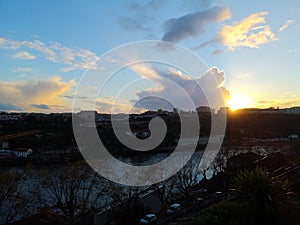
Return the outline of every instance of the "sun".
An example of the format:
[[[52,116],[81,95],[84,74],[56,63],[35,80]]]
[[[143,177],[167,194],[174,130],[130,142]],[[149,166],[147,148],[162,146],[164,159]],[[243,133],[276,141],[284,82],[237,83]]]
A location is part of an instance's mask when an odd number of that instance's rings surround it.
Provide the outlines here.
[[[227,101],[229,108],[234,111],[235,110],[245,108],[247,108],[251,106],[251,99],[247,97],[239,95],[231,95],[233,96],[229,99]]]

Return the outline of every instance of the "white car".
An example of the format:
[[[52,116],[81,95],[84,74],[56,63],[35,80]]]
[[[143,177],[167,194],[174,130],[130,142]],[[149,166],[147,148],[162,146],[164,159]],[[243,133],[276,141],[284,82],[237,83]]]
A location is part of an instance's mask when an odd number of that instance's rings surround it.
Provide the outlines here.
[[[148,214],[141,219],[140,220],[140,225],[152,225],[156,223],[157,219],[155,215],[153,214]]]
[[[166,213],[169,215],[173,214],[181,210],[181,205],[178,203],[174,203],[176,204],[172,204],[167,210]]]

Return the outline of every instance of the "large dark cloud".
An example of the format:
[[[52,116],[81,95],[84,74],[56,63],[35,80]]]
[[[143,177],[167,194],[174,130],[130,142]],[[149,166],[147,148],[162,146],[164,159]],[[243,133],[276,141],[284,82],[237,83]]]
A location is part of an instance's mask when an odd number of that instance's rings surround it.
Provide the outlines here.
[[[204,11],[200,11],[184,15],[184,16],[177,18],[170,19],[166,22],[165,27],[165,32],[162,38],[163,41],[175,42],[175,43],[192,36],[197,36],[201,34],[205,31],[205,27],[208,23],[219,22],[230,18],[230,10],[226,7],[213,7]]]
[[[161,109],[172,110],[173,106],[167,100],[179,103],[181,109],[188,110],[195,110],[188,107],[188,104],[182,92],[183,91],[191,98],[195,106],[209,106],[216,109],[226,105],[224,100],[230,98],[230,93],[223,85],[225,80],[225,76],[224,72],[215,67],[213,67],[208,70],[202,75],[194,79],[193,79],[177,70],[169,70],[165,71],[152,67],[153,73],[157,74],[157,77],[149,76],[149,79],[154,80],[156,83],[158,88],[153,88],[141,91],[137,93],[138,99],[136,102],[135,106],[149,110]],[[135,72],[139,73],[143,73],[143,71],[148,71],[143,68],[139,68],[135,67]],[[170,86],[169,80],[177,84],[179,88],[174,88],[174,85]],[[207,96],[209,96],[209,103]]]

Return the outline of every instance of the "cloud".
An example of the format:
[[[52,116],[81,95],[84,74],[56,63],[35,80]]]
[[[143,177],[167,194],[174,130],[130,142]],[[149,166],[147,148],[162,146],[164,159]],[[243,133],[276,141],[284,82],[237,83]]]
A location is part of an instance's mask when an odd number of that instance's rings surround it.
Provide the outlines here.
[[[0,101],[0,110],[5,111],[20,111],[23,110],[19,107],[15,105],[8,103],[1,103]]]
[[[295,20],[287,20],[284,24],[284,25],[280,27],[278,31],[281,32],[288,28],[294,21]]]
[[[66,47],[57,42],[46,44],[38,40],[30,41],[19,41],[3,38],[0,37],[0,48],[10,50],[24,49],[28,49],[33,50],[39,53],[44,57],[49,60],[53,62],[62,63],[66,65],[66,67],[61,68],[61,72],[66,72],[77,69],[96,69],[96,61],[100,59],[96,54],[88,50],[79,48],[74,49]],[[34,56],[25,51],[16,54],[15,57],[19,58],[22,57],[25,59],[33,59]]]
[[[290,94],[289,96],[285,96],[279,97],[275,99],[257,100],[255,106],[255,107],[264,108],[274,107],[287,108],[296,106],[300,105],[300,95],[292,95]]]
[[[217,108],[225,105],[223,100],[230,97],[229,91],[223,86],[225,79],[225,73],[217,68],[215,67],[210,68],[205,74],[194,79],[192,79],[188,76],[180,71],[172,69],[166,70],[158,69],[148,64],[137,64],[133,67],[130,68],[143,77],[156,82],[156,86],[136,93],[138,99],[130,102],[136,102],[136,107],[138,107],[150,110],[156,110],[160,108],[167,110],[173,110],[171,104],[163,99],[168,99],[174,102],[180,102],[182,110],[191,110],[187,105],[186,101],[182,93],[182,91],[169,84],[175,83],[186,93],[190,96],[195,106],[208,105]],[[215,93],[221,93],[224,99],[219,99]],[[206,97],[208,94],[213,102],[208,103]],[[165,80],[172,81],[171,83]]]
[[[25,73],[23,73],[17,76],[18,78],[25,77],[28,75]]]
[[[298,51],[297,48],[290,48],[288,51],[288,53],[294,53]]]
[[[212,53],[212,55],[218,55],[222,53],[223,53],[223,51],[219,49],[218,50],[214,50]]]
[[[154,31],[151,27],[150,29],[150,23],[154,21],[155,20],[154,13],[157,13],[157,10],[161,9],[162,7],[166,2],[167,1],[151,0],[149,2],[143,3],[132,2],[128,4],[125,6],[128,10],[130,12],[130,16],[121,16],[117,18],[117,22],[120,27],[125,31],[132,32],[137,31],[148,32],[148,36],[153,36],[149,33]]]
[[[50,109],[50,107],[48,105],[44,104],[31,104],[32,107],[39,109]]]
[[[187,1],[183,1],[183,2],[181,6],[190,10],[199,10],[204,8],[208,8],[213,4],[213,0],[191,0]]]
[[[150,31],[151,29],[146,26],[145,25],[145,21],[141,20],[131,17],[121,17],[118,19],[118,23],[121,28],[126,31]]]
[[[75,97],[81,99],[92,99],[92,97],[85,96],[81,96],[75,95],[77,96],[71,95],[62,95],[64,96],[60,96],[68,99],[72,99],[72,101]]]
[[[32,68],[14,68],[13,67],[12,72],[16,73],[19,72],[25,73],[28,72],[32,72]]]
[[[144,4],[138,4],[140,3],[133,2],[129,4],[128,3],[128,8],[133,11],[137,12],[141,12],[141,11],[143,12],[151,10],[155,10],[162,6],[166,1],[156,0],[152,0],[148,1],[146,4],[142,5]]]
[[[239,22],[236,22],[232,25],[223,25],[216,36],[213,39],[198,46],[195,48],[200,48],[209,45],[219,43],[219,42],[230,49],[233,50],[238,47],[258,48],[260,45],[276,40],[275,34],[272,31],[269,25],[265,25],[266,23],[265,16],[269,13],[265,12],[260,12],[251,15]]]
[[[66,72],[77,69],[96,69],[97,65],[96,61],[100,59],[96,54],[88,50],[79,48],[77,49],[73,49],[62,46],[60,43],[54,43],[49,47],[56,52],[57,52],[57,57],[59,61],[69,66],[62,68],[61,69],[62,72]]]
[[[12,56],[15,57],[13,58],[28,60],[34,59],[37,57],[33,55],[28,52],[24,51],[20,52],[19,52]]]
[[[162,38],[163,41],[175,42],[176,43],[185,39],[189,37],[195,37],[205,32],[205,26],[209,23],[218,22],[223,21],[231,17],[230,10],[225,7],[214,7],[204,11],[200,11],[184,15],[184,16],[177,18],[170,19],[166,22],[165,27],[165,32]]]
[[[131,109],[128,103],[122,103],[111,101],[109,101],[105,99],[101,98],[102,99],[97,99],[96,106],[95,105],[96,110],[103,113],[103,112],[108,113],[114,114],[117,113],[130,113],[131,111]]]
[[[56,76],[57,77],[52,77],[47,79],[39,80],[14,81],[10,82],[4,81],[0,81],[0,93],[1,99],[5,99],[6,102],[17,106],[25,110],[29,110],[31,108],[28,106],[43,104],[52,105],[62,105],[65,103],[60,96],[68,92],[71,88],[71,87],[75,85],[75,81],[71,80],[67,82],[62,81],[60,77]]]

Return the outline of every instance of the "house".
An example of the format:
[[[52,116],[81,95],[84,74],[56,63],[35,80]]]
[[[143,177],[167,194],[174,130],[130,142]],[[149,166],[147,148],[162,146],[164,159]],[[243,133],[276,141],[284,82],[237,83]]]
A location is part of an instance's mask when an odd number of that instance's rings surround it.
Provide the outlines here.
[[[6,150],[2,149],[1,151],[0,149],[0,159],[4,159],[11,158],[15,156],[10,150]]]
[[[139,130],[133,130],[133,135],[138,138],[144,139],[150,137],[151,133],[148,129],[143,129]]]
[[[299,139],[299,136],[295,134],[292,134],[288,136],[288,139]]]
[[[0,116],[0,120],[3,121],[19,120],[21,117],[20,115],[16,114],[1,114]]]
[[[300,107],[294,107],[290,108],[290,113],[293,114],[300,114]]]
[[[264,157],[256,161],[255,164],[257,166],[265,169],[269,172],[272,172],[280,168],[285,166],[285,155],[279,152],[274,152],[276,153],[271,153]]]
[[[28,156],[29,155],[33,152],[32,149],[28,148],[30,149],[24,148],[18,148],[10,151],[12,152],[19,158],[27,158]]]
[[[255,153],[250,152],[248,153],[242,153],[236,156],[232,157],[227,160],[227,165],[226,170],[229,172],[237,173],[238,172],[245,169],[251,169],[255,168],[255,162],[262,158],[261,156]]]

